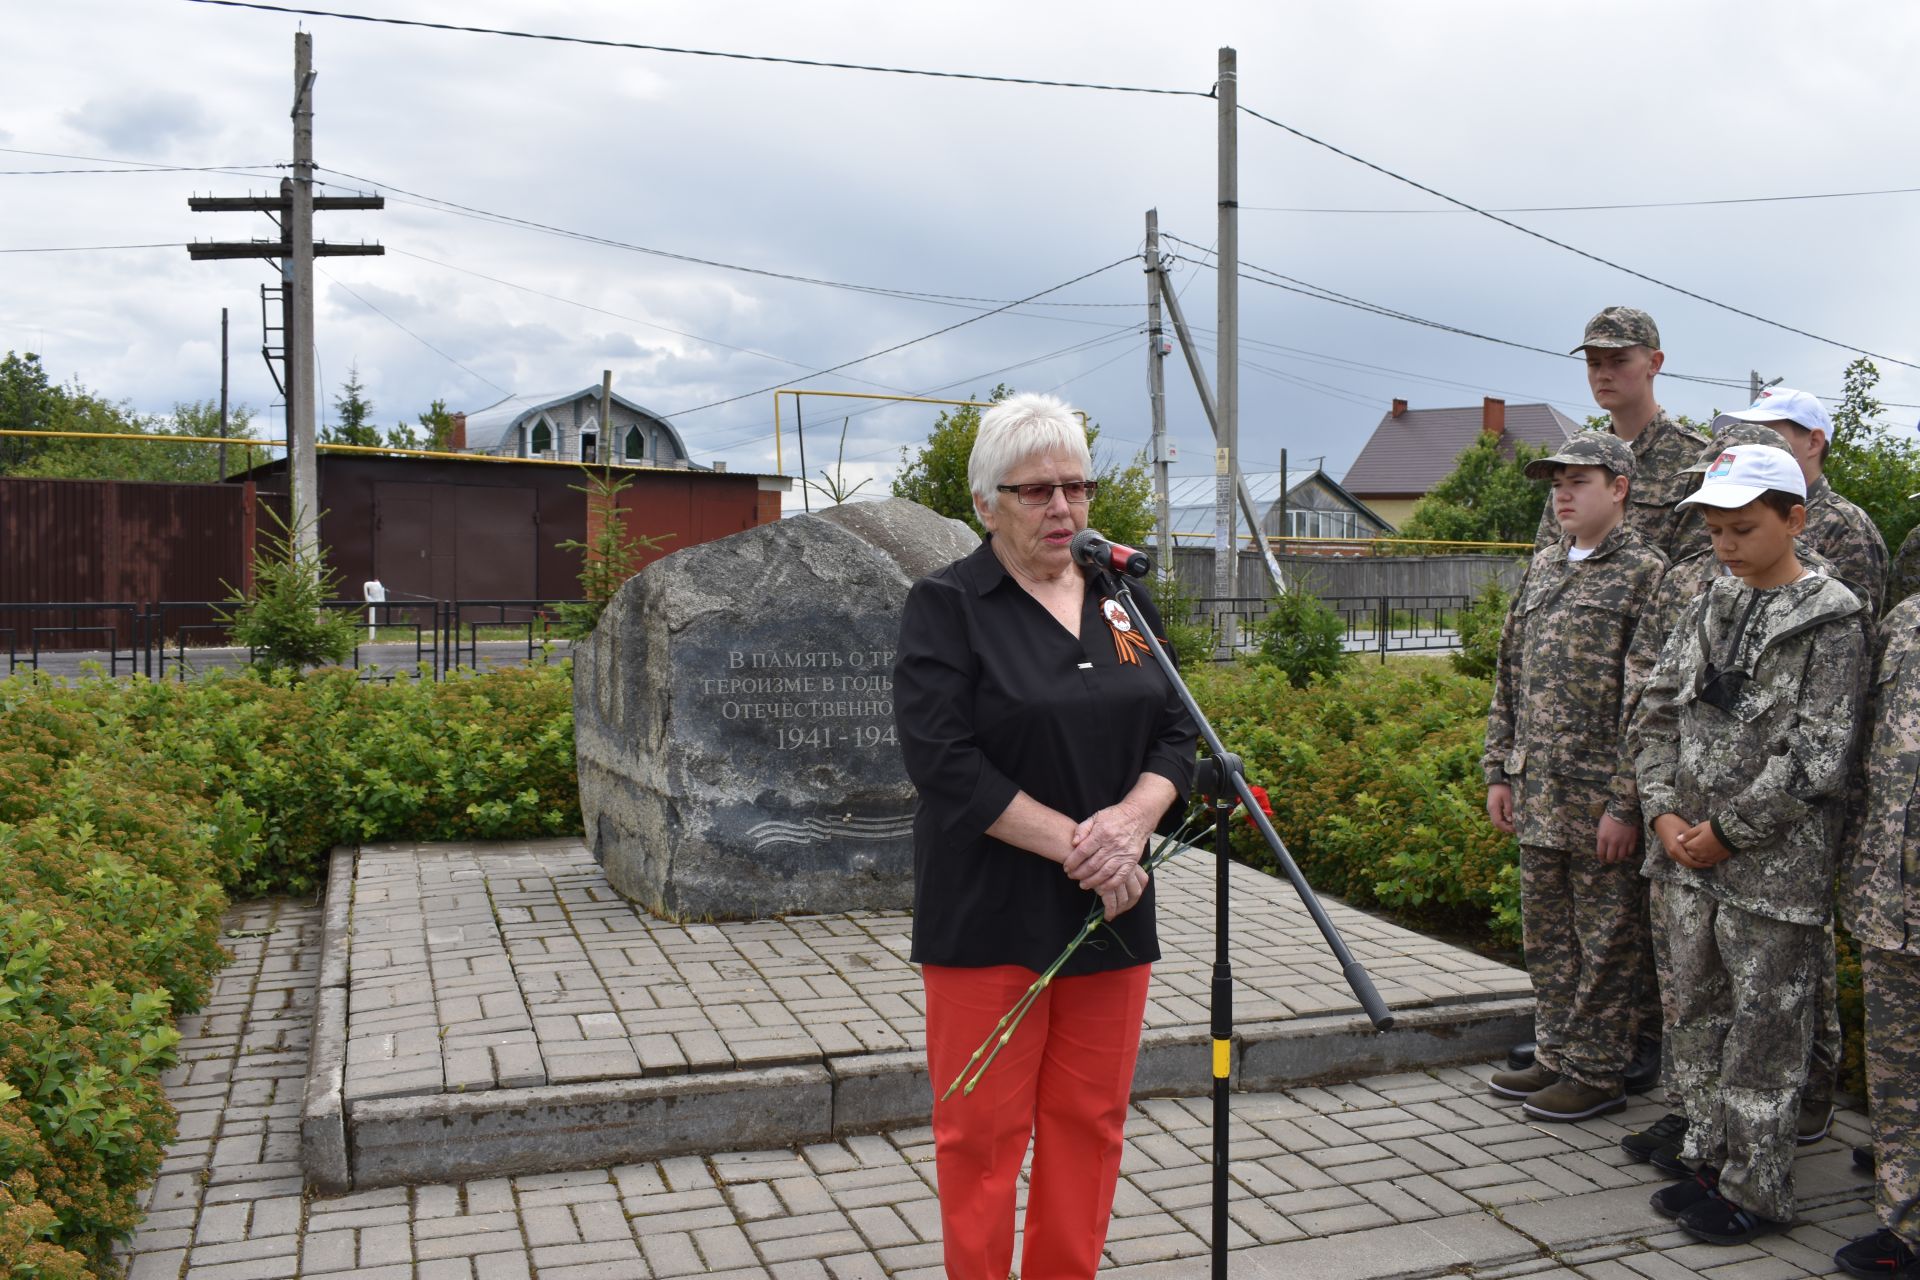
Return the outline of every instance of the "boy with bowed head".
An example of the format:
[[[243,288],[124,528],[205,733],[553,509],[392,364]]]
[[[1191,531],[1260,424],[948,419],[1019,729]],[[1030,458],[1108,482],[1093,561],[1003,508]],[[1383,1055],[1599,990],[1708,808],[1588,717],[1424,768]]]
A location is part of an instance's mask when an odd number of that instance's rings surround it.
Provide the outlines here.
[[[1716,555],[1734,576],[1714,581],[1683,613],[1641,695],[1630,732],[1642,808],[1658,846],[1648,849],[1654,947],[1669,983],[1669,1055],[1688,1126],[1679,1157],[1691,1174],[1653,1194],[1652,1207],[1701,1241],[1731,1246],[1780,1227],[1793,1218],[1795,1121],[1812,1041],[1823,929],[1830,917],[1836,854],[1865,707],[1869,622],[1862,602],[1844,584],[1801,566],[1793,542],[1806,522],[1806,482],[1791,453],[1764,444],[1725,448],[1685,504],[1701,507]]]

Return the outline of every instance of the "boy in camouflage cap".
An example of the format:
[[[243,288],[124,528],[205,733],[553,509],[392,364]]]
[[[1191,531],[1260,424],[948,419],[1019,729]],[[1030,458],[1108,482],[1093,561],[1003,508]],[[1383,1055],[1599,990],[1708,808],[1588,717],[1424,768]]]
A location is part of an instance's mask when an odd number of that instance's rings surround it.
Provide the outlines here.
[[[1874,1141],[1878,1215],[1883,1228],[1840,1248],[1834,1260],[1851,1275],[1920,1277],[1915,1255],[1920,1248],[1920,823],[1909,825],[1920,796],[1920,603],[1911,597],[1895,606],[1880,627],[1862,810],[1854,817],[1843,854],[1842,918],[1861,949],[1866,1004],[1866,1074]]]
[[[1624,1107],[1623,1075],[1633,1052],[1635,959],[1647,946],[1644,896],[1633,857],[1640,838],[1640,813],[1631,770],[1621,750],[1621,713],[1631,677],[1626,665],[1635,628],[1663,573],[1666,561],[1625,524],[1636,460],[1625,441],[1590,430],[1574,436],[1556,455],[1528,464],[1528,478],[1550,478],[1559,539],[1535,555],[1503,627],[1483,761],[1491,822],[1520,840],[1526,959],[1536,995],[1534,1063],[1528,1068],[1495,1073],[1489,1084],[1495,1095],[1521,1099],[1528,1115],[1547,1121],[1577,1121]]]
[[[1708,441],[1706,436],[1671,419],[1655,400],[1654,381],[1665,360],[1657,327],[1646,311],[1624,306],[1609,306],[1590,319],[1574,352],[1585,356],[1589,386],[1596,404],[1610,415],[1610,433],[1629,444],[1635,467],[1632,497],[1627,508],[1626,524],[1673,563],[1707,546],[1699,517],[1677,505],[1698,486],[1698,478],[1685,470]],[[1550,501],[1543,512],[1535,543],[1537,550],[1559,538]]]
[[[1792,1219],[1795,1121],[1812,1039],[1823,926],[1830,917],[1837,842],[1864,712],[1869,624],[1861,601],[1839,581],[1803,569],[1793,547],[1805,524],[1805,479],[1790,453],[1762,444],[1725,448],[1687,504],[1703,506],[1717,556],[1737,576],[1714,581],[1683,613],[1640,697],[1630,732],[1642,805],[1658,844],[1649,848],[1643,872],[1652,880],[1653,941],[1667,985],[1669,1053],[1688,1124],[1680,1157],[1694,1174],[1655,1193],[1651,1205],[1696,1238],[1715,1244],[1743,1243]]]

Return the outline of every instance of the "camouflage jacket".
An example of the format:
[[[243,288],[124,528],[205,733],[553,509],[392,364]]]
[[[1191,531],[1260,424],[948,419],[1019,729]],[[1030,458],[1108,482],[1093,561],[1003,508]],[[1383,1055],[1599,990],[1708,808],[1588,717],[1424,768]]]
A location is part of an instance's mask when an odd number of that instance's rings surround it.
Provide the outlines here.
[[[1916,526],[1904,539],[1891,564],[1886,598],[1889,607],[1896,605],[1910,596],[1920,592],[1920,526]]]
[[[1629,668],[1644,675],[1651,673],[1680,618],[1692,602],[1715,581],[1731,576],[1710,549],[1672,564],[1664,576],[1635,633]],[[1796,555],[1803,567],[1832,577],[1836,576],[1833,564],[1824,556],[1808,547],[1804,539],[1796,540]],[[1630,702],[1637,705],[1640,689],[1630,689]]]
[[[1853,817],[1843,848],[1842,917],[1848,929],[1861,945],[1920,955],[1920,824],[1915,807],[1920,779],[1920,599],[1896,604],[1883,623],[1871,699],[1870,736],[1863,767],[1864,797]]]
[[[1806,529],[1798,541],[1815,549],[1833,563],[1833,574],[1861,595],[1872,617],[1879,617],[1886,595],[1889,553],[1877,527],[1864,510],[1834,491],[1823,475],[1808,488]]]
[[[1693,824],[1707,819],[1733,856],[1705,872],[1683,868],[1650,836],[1643,873],[1651,878],[1690,884],[1739,909],[1793,923],[1820,924],[1830,917],[1837,846],[1865,709],[1869,659],[1865,606],[1836,579],[1813,574],[1784,587],[1757,593],[1735,577],[1717,580],[1684,612],[1641,696],[1628,736],[1646,818],[1674,814]],[[1721,708],[1708,685],[1709,660],[1720,670],[1744,672],[1748,679]]]
[[[1627,526],[1673,563],[1708,547],[1704,525],[1695,507],[1677,508],[1677,504],[1697,488],[1703,476],[1684,470],[1693,465],[1710,442],[1709,437],[1673,421],[1662,408],[1630,444],[1635,468],[1629,495]],[[1559,539],[1559,532],[1550,497],[1543,510],[1535,542],[1536,551]]]
[[[1640,820],[1631,767],[1621,751],[1622,708],[1626,690],[1646,674],[1626,671],[1634,631],[1665,569],[1665,559],[1622,525],[1609,534],[1586,560],[1568,561],[1569,538],[1535,554],[1503,626],[1482,766],[1489,785],[1507,781],[1515,787],[1516,827],[1521,842],[1548,848],[1592,849],[1602,811],[1632,825]]]

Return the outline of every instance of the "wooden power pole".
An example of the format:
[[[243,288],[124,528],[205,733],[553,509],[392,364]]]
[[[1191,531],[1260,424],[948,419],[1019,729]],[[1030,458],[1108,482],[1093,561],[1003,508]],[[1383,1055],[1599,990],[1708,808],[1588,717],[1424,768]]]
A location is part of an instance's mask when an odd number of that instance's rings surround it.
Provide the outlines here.
[[[1217,399],[1215,593],[1221,600],[1218,636],[1223,650],[1230,655],[1237,643],[1235,620],[1228,598],[1237,594],[1238,545],[1235,537],[1234,502],[1239,488],[1238,427],[1238,334],[1237,61],[1233,48],[1221,48],[1217,86],[1218,142],[1217,181],[1218,203],[1216,391]],[[1262,530],[1256,522],[1249,531],[1258,537]]]
[[[316,197],[313,192],[312,116],[314,79],[310,33],[296,33],[293,117],[294,174],[273,197],[192,197],[188,205],[193,211],[264,212],[274,217],[281,231],[277,241],[197,242],[188,246],[191,260],[251,258],[280,260],[283,274],[283,389],[287,410],[289,488],[296,525],[296,554],[308,559],[318,556],[318,498],[315,459],[315,416],[316,412],[313,259],[328,256],[377,256],[385,253],[381,244],[331,244],[313,241],[314,211],[384,209],[382,196]]]
[[[1160,301],[1160,258],[1157,210],[1148,210],[1146,216],[1145,272],[1148,286],[1149,391],[1152,432],[1151,456],[1155,507],[1156,555],[1163,573],[1170,575],[1174,572],[1174,551],[1170,528],[1169,461],[1166,433],[1163,362],[1166,352]]]

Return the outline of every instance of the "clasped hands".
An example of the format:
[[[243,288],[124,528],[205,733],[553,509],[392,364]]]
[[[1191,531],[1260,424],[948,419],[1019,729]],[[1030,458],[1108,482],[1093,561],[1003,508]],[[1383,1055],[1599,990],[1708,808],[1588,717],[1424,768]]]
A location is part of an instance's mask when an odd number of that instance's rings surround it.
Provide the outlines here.
[[[1100,894],[1105,920],[1111,921],[1137,904],[1149,884],[1147,873],[1139,866],[1153,822],[1124,802],[1099,810],[1076,825],[1071,838],[1072,851],[1064,863],[1065,870],[1083,888]]]
[[[1732,851],[1725,846],[1714,832],[1710,820],[1691,824],[1677,814],[1667,813],[1653,820],[1652,826],[1669,858],[1683,866],[1697,870],[1707,870],[1732,856]]]

